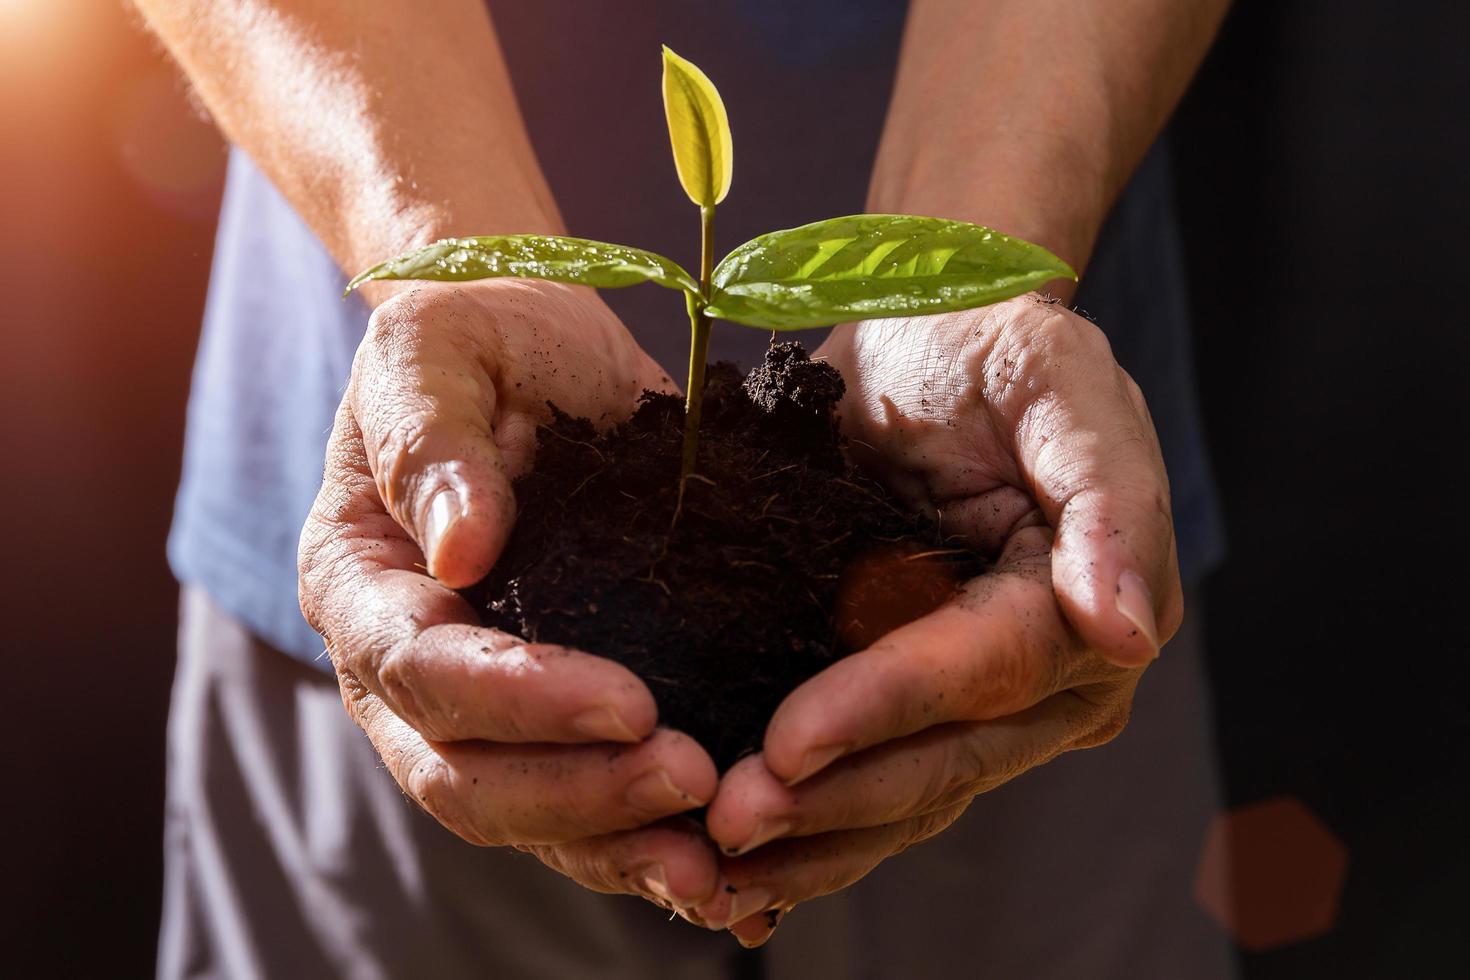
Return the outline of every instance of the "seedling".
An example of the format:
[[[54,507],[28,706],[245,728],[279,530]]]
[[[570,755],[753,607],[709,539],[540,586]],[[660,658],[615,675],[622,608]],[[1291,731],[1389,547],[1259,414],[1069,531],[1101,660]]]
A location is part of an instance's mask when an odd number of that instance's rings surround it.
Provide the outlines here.
[[[700,214],[700,274],[697,279],[674,261],[643,249],[562,236],[510,235],[445,239],[374,266],[350,280],[347,293],[372,280],[462,281],[493,277],[522,277],[610,288],[649,282],[683,293],[692,327],[680,477],[687,478],[695,467],[708,341],[715,318],[765,330],[799,330],[876,317],[908,317],[980,307],[1012,297],[1057,278],[1076,279],[1073,269],[1046,249],[982,226],[937,218],[906,215],[863,214],[833,218],[756,237],[713,263],[714,209],[727,195],[732,179],[732,139],[723,100],[704,72],[665,46],[663,50],[663,98],[679,182]]]

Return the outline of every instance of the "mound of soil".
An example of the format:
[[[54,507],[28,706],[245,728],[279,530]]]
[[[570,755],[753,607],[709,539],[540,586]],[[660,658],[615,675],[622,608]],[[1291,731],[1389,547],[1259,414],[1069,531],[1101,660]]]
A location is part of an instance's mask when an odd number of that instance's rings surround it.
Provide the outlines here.
[[[646,392],[634,417],[607,433],[558,411],[540,433],[535,470],[516,482],[519,517],[504,555],[490,576],[466,592],[488,623],[536,641],[568,645],[622,662],[647,681],[660,707],[660,723],[685,731],[705,745],[722,771],[745,753],[759,749],[766,723],[786,693],[826,666],[942,603],[960,583],[984,567],[978,555],[943,541],[934,522],[905,508],[846,461],[833,411],[845,388],[839,372],[809,358],[798,343],[773,344],[763,363],[743,379],[730,363],[715,363],[708,372],[696,474],[689,479],[676,523],[683,410],[679,397]]]

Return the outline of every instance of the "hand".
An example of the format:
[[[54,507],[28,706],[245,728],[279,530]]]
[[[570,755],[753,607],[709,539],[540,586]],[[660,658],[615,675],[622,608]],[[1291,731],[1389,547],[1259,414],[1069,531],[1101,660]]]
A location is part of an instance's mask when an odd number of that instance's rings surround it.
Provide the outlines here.
[[[557,285],[498,280],[404,291],[377,308],[356,358],[328,447],[324,483],[303,532],[300,553],[300,597],[307,619],[326,639],[348,712],[367,734],[401,788],[449,829],[477,845],[515,845],[595,891],[636,893],[664,904],[691,906],[714,892],[717,856],[703,834],[671,816],[706,803],[718,777],[709,756],[685,734],[655,729],[656,705],[645,685],[627,669],[609,660],[483,628],[474,610],[453,590],[479,581],[494,565],[516,516],[511,480],[530,466],[537,424],[550,400],[571,414],[609,423],[630,415],[641,390],[674,387],[591,290]]]
[[[731,930],[748,946],[765,942],[785,909],[849,885],[891,855],[948,827],[975,797],[1068,750],[1104,744],[1123,729],[1139,674],[1178,627],[1182,609],[1165,470],[1148,412],[1138,388],[1114,361],[1104,335],[1085,320],[1032,294],[979,311],[911,321],[871,321],[837,330],[822,351],[849,381],[842,422],[856,456],[910,502],[936,516],[944,529],[998,560],[993,570],[969,583],[946,605],[829,668],[794,691],[780,706],[766,731],[763,753],[743,759],[724,776],[706,817],[709,834],[725,851],[720,888],[692,917]]]

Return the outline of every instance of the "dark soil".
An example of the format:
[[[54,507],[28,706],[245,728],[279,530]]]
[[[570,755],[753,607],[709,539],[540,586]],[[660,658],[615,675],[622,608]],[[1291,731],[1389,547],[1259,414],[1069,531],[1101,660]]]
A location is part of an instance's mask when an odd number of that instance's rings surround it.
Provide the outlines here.
[[[660,707],[660,723],[688,732],[706,746],[722,771],[744,754],[758,750],[766,723],[787,692],[828,665],[942,603],[961,581],[982,569],[980,557],[942,539],[934,522],[903,507],[845,460],[833,410],[845,387],[837,370],[809,359],[799,344],[777,344],[743,382],[733,365],[719,362],[708,371],[697,473],[687,481],[680,517],[675,524],[683,406],[677,397],[646,392],[632,419],[600,436],[590,422],[557,412],[540,434],[535,470],[515,483],[520,515],[507,548],[493,574],[468,592],[488,623],[537,641],[569,645],[625,663],[648,683]]]

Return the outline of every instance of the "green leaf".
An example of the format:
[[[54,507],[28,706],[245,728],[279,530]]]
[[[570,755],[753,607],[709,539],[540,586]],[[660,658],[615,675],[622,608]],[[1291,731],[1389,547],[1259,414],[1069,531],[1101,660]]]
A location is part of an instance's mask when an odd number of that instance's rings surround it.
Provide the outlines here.
[[[672,149],[680,182],[693,203],[702,207],[712,207],[722,201],[728,192],[732,177],[732,140],[726,111],[717,89],[699,68],[663,46],[663,96]]]
[[[569,237],[533,235],[510,235],[444,239],[370,268],[353,278],[345,289],[349,293],[370,280],[417,280],[462,281],[496,277],[521,277],[586,285],[601,288],[614,288],[648,282],[698,295],[699,287],[691,275],[672,260],[641,249]]]
[[[978,307],[1013,297],[1057,278],[1077,279],[1069,265],[1042,247],[978,225],[933,218],[902,215],[857,215],[835,218],[761,236],[732,251],[714,271],[708,315],[746,325],[778,330],[795,330],[866,318],[916,316]]]

